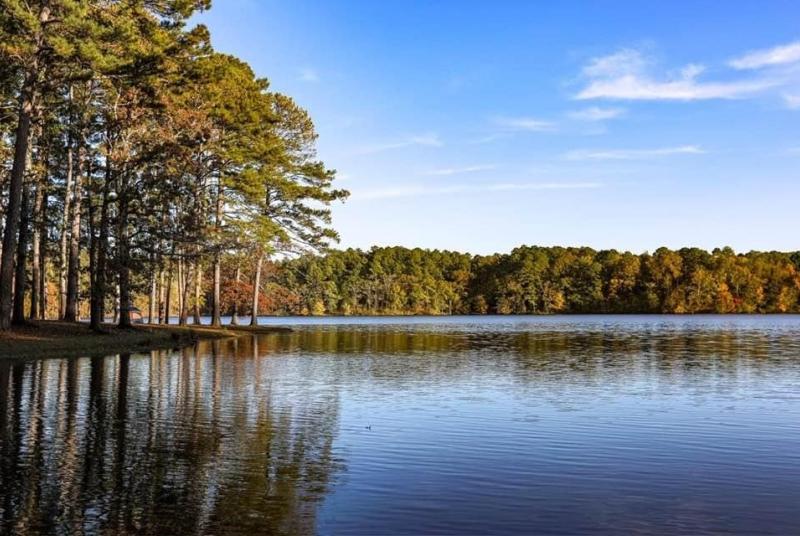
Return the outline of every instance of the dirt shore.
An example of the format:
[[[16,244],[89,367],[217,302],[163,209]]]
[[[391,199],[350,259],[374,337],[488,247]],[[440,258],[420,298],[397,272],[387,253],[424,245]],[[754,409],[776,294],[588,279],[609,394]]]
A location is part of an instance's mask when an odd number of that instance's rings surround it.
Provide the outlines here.
[[[264,334],[291,331],[287,328],[271,327],[224,327],[160,325],[137,325],[130,329],[120,329],[111,325],[104,326],[104,333],[97,333],[89,329],[88,324],[53,321],[36,321],[24,326],[16,326],[10,332],[0,333],[0,359],[23,359],[57,357],[73,357],[142,352],[151,350],[181,347],[191,344],[200,339],[220,339],[253,334]]]

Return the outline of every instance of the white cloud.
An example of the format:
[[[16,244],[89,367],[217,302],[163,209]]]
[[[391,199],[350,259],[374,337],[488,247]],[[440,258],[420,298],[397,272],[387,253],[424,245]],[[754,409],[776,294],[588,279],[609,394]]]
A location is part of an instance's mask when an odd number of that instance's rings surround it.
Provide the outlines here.
[[[651,61],[637,50],[625,49],[611,55],[592,59],[583,69],[583,75],[588,81],[588,85],[574,97],[579,100],[598,99],[638,100],[677,100],[732,99],[745,97],[777,85],[776,81],[764,78],[716,82],[701,82],[697,78],[705,70],[702,65],[688,64],[677,73],[660,77],[653,76],[650,72]]]
[[[491,143],[508,137],[512,135],[507,132],[503,133],[495,133],[484,136],[467,141],[466,143],[473,145],[478,145]]]
[[[299,72],[299,80],[306,82],[312,83],[316,83],[320,81],[319,75],[317,71],[311,68],[305,67],[307,68],[301,68]]]
[[[506,130],[519,131],[533,131],[531,132],[552,130],[556,126],[552,122],[530,117],[496,117],[492,119],[494,124]]]
[[[800,41],[796,41],[785,45],[777,46],[772,48],[752,51],[740,57],[729,61],[729,65],[734,68],[739,70],[748,69],[756,69],[765,67],[800,62]]]
[[[490,165],[476,165],[472,166],[435,169],[424,173],[425,175],[436,176],[446,176],[486,171],[495,169],[496,166]]]
[[[795,110],[800,109],[800,94],[796,94],[784,93],[782,96],[785,104],[789,108]]]
[[[632,72],[639,72],[643,70],[648,62],[644,56],[639,51],[632,49],[623,49],[615,53],[605,56],[593,58],[588,63],[582,70],[584,75],[588,78],[606,78],[622,76]]]
[[[599,188],[602,184],[594,182],[580,182],[578,183],[503,183],[487,186],[485,191],[515,191],[538,190],[561,190],[590,189]]]
[[[679,100],[683,101],[715,99],[733,99],[759,92],[776,84],[765,81],[751,81],[732,83],[714,83],[698,84],[692,79],[686,79],[667,82],[657,82],[630,75],[618,79],[593,82],[576,97],[580,99],[593,99],[597,98],[637,100]]]
[[[616,118],[625,114],[625,110],[622,108],[610,108],[591,107],[580,110],[572,111],[568,113],[568,117],[575,120],[591,122],[597,122]]]
[[[427,147],[442,147],[444,144],[440,139],[438,135],[434,133],[423,133],[425,134],[414,135],[395,141],[365,146],[356,151],[359,154],[372,154],[390,150],[398,149],[416,146]]]
[[[579,182],[577,183],[507,183],[476,185],[472,186],[464,185],[444,187],[433,187],[420,185],[397,188],[379,189],[368,191],[354,192],[350,199],[351,201],[389,199],[409,197],[423,197],[439,195],[464,194],[473,194],[515,191],[558,190],[597,189],[603,184],[592,182]]]
[[[494,127],[487,135],[465,142],[469,144],[476,145],[491,143],[503,139],[515,136],[520,133],[531,132],[545,132],[555,130],[557,125],[554,122],[528,116],[496,116],[489,119]]]
[[[685,154],[705,154],[704,150],[698,146],[694,145],[685,145],[683,146],[658,148],[650,149],[622,149],[600,150],[576,150],[565,153],[564,157],[569,160],[631,160]]]
[[[407,144],[410,145],[419,145],[435,147],[439,147],[443,146],[443,142],[439,138],[437,134],[433,133],[429,133],[410,137]]]

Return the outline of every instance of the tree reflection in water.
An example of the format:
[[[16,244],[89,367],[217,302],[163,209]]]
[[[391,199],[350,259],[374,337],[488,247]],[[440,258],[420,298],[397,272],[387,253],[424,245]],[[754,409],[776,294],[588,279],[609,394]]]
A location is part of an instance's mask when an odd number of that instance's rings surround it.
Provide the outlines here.
[[[335,392],[311,393],[290,400],[274,395],[263,369],[256,339],[207,343],[179,351],[100,358],[32,361],[21,363],[0,362],[0,534],[72,533],[130,533],[175,534],[230,532],[273,534],[313,532],[317,504],[341,467],[330,451],[337,430],[338,402]]]

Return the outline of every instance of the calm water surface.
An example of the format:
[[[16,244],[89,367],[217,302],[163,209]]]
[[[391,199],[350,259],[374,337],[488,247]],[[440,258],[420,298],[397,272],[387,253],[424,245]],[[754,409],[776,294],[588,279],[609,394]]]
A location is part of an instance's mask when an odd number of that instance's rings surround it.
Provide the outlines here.
[[[800,534],[800,317],[623,317],[516,317],[263,320],[274,324],[294,323],[294,332],[200,344],[194,348],[98,358],[0,362],[0,534],[625,534]]]

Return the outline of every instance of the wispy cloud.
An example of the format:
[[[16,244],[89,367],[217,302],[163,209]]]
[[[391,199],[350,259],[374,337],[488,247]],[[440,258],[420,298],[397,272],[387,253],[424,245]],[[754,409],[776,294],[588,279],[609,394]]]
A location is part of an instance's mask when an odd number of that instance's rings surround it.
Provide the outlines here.
[[[782,97],[787,107],[793,110],[797,110],[800,109],[800,94],[796,94],[784,93]]]
[[[478,145],[490,143],[503,139],[513,137],[521,133],[544,132],[555,130],[557,126],[555,122],[528,116],[495,116],[488,119],[492,126],[491,130],[487,134],[465,142],[471,145]]]
[[[492,118],[493,124],[505,130],[516,131],[528,131],[535,132],[552,130],[555,126],[553,122],[531,117],[511,117],[501,116]]]
[[[583,75],[589,78],[602,78],[619,76],[623,76],[632,72],[640,72],[645,68],[648,62],[645,57],[640,51],[633,49],[622,49],[612,54],[593,58],[582,68]]]
[[[422,185],[355,192],[351,197],[351,201],[389,199],[411,197],[423,197],[441,195],[466,194],[472,194],[517,191],[568,190],[591,189],[602,187],[602,183],[590,182],[578,182],[574,183],[506,183],[475,185],[463,185],[444,187],[428,186]]]
[[[364,146],[357,150],[357,154],[371,154],[398,149],[417,146],[426,147],[442,147],[444,144],[436,133],[425,133],[423,134],[413,135],[394,141]]]
[[[564,157],[569,160],[628,160],[643,159],[675,155],[690,154],[703,154],[706,152],[701,147],[694,145],[685,145],[683,146],[658,148],[650,149],[620,149],[598,150],[576,150],[565,153]]]
[[[800,62],[800,40],[795,42],[766,49],[751,51],[740,57],[731,60],[728,64],[732,67],[739,70],[750,69],[757,69],[770,66],[774,66]]]
[[[567,114],[569,118],[580,121],[597,122],[617,118],[625,114],[626,110],[622,108],[612,108],[590,107],[580,110],[571,111]]]
[[[706,68],[698,64],[688,64],[676,73],[655,76],[650,72],[653,62],[638,50],[624,49],[613,54],[592,59],[581,71],[589,83],[574,97],[579,100],[600,99],[635,100],[680,100],[684,101],[714,99],[734,99],[748,96],[778,85],[775,80],[761,78],[730,81],[706,82],[697,79]]]
[[[298,79],[302,81],[312,83],[316,83],[320,81],[319,75],[317,71],[311,68],[306,67],[299,70],[299,75]]]
[[[500,133],[494,133],[472,139],[465,142],[471,145],[480,145],[485,144],[492,143],[499,140],[510,137],[512,134],[508,132],[504,132]]]
[[[497,167],[493,165],[472,165],[474,166],[457,167],[436,169],[425,172],[424,175],[435,176],[447,176],[471,173],[486,171],[495,169]]]

